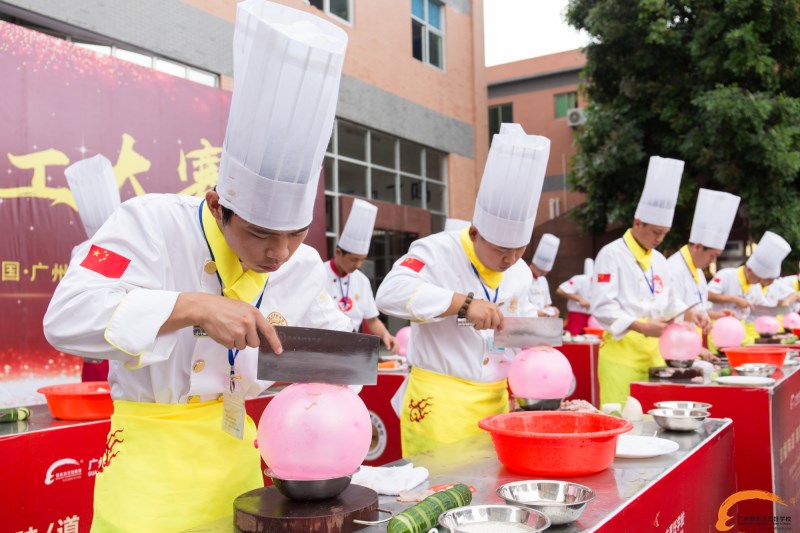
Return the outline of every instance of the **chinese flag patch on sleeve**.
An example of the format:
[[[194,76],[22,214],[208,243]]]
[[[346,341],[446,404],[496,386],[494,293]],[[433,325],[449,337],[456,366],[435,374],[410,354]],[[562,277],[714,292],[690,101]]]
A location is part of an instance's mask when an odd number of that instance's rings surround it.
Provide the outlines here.
[[[419,273],[425,265],[423,262],[415,258],[409,257],[400,263],[400,267],[401,266],[408,268],[415,271],[415,272]]]
[[[80,265],[84,267],[108,278],[121,278],[130,263],[130,259],[111,251],[95,245],[92,245],[86,257]]]
[[[597,281],[600,283],[606,283],[611,281],[611,274],[609,273],[598,273],[597,277]]]

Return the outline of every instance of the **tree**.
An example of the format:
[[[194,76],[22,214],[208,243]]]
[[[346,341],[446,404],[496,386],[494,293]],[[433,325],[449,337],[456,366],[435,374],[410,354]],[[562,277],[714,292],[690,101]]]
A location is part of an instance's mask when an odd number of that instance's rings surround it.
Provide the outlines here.
[[[576,140],[578,148],[569,179],[573,189],[586,193],[587,199],[577,214],[585,230],[602,233],[610,223],[630,223],[643,186],[649,155],[672,157],[686,161],[670,245],[685,241],[691,224],[698,187],[729,191],[742,197],[742,211],[756,240],[768,229],[782,235],[793,246],[793,260],[800,255],[800,1],[788,0],[570,0],[567,17],[571,25],[590,33],[583,88],[588,99],[587,120]]]

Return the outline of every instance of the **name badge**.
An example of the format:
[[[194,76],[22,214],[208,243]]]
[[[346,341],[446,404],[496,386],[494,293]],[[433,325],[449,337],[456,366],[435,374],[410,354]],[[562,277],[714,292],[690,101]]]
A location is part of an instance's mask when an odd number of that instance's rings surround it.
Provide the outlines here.
[[[244,396],[239,393],[234,392],[230,393],[223,393],[223,409],[222,430],[239,440],[243,440],[245,418],[246,416]]]

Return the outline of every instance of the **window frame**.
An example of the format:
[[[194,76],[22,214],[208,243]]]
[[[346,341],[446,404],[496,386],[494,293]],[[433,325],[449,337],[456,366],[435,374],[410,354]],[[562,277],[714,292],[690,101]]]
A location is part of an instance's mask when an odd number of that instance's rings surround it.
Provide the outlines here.
[[[442,0],[422,0],[425,19],[421,19],[413,13],[413,0],[411,3],[412,34],[412,57],[442,72],[446,71],[445,35],[446,31],[446,3]],[[413,22],[419,23],[422,27],[422,58],[416,58],[413,54]],[[440,52],[441,65],[431,64],[430,57],[430,39],[429,34],[432,33],[439,37],[441,43]],[[428,20],[429,7],[431,3],[438,5],[440,10],[441,29],[433,27]]]
[[[488,123],[489,140],[490,145],[494,134],[499,132],[501,124],[505,122],[512,123],[513,121],[513,102],[505,102],[498,104],[490,105],[488,108]],[[498,112],[497,131],[493,131],[492,124],[492,115],[494,112]],[[509,111],[509,120],[504,122],[503,116],[506,109]]]
[[[330,0],[322,0],[323,6],[321,10],[327,15],[351,27],[355,26],[354,25],[354,0],[347,0],[348,6],[348,15],[351,20],[344,19],[331,11],[330,8]],[[305,0],[306,4],[316,9],[320,9],[312,4],[310,0]]]
[[[569,110],[578,106],[578,95],[577,91],[570,91],[568,92],[554,94],[554,118],[557,119],[566,118]],[[559,114],[559,98],[565,98],[563,115]],[[572,105],[570,105],[570,96],[571,100]]]

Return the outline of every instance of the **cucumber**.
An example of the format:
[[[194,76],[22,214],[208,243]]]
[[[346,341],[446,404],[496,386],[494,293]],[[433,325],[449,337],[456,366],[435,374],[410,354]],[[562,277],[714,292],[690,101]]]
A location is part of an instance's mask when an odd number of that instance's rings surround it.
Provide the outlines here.
[[[388,524],[386,533],[426,533],[432,528],[438,526],[438,517],[447,510],[468,505],[472,499],[470,488],[463,484],[458,484],[446,490],[435,493],[427,497],[422,501],[396,515]]]

